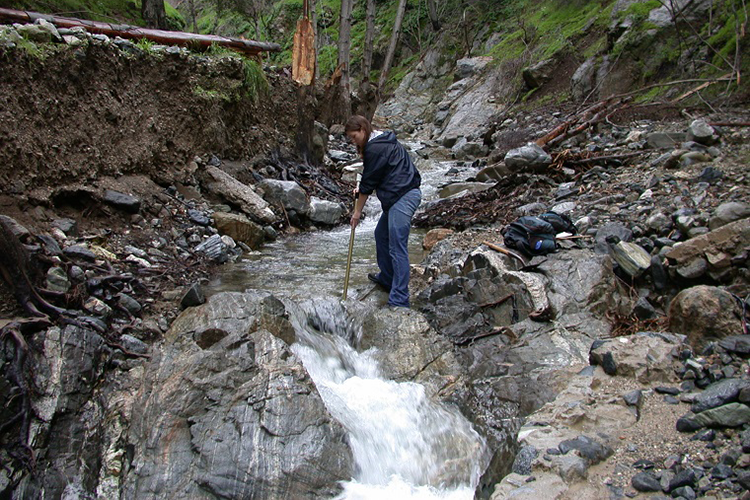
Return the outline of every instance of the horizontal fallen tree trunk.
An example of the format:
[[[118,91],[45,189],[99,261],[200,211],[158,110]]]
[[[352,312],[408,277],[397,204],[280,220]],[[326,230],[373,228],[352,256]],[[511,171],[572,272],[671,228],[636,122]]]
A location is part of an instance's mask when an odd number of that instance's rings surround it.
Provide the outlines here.
[[[95,21],[54,16],[40,13],[0,8],[0,20],[8,22],[32,23],[38,19],[42,19],[53,24],[58,27],[67,28],[80,27],[91,33],[122,37],[128,39],[147,39],[159,43],[164,44],[203,48],[207,48],[214,44],[256,57],[262,52],[279,52],[281,48],[280,44],[211,35],[143,28],[129,25],[119,25]]]

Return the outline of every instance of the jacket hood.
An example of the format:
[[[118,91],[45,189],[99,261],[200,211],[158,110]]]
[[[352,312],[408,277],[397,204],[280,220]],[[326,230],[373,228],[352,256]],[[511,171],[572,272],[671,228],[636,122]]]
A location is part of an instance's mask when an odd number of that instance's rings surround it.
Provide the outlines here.
[[[396,143],[397,141],[395,133],[391,131],[380,131],[380,134],[375,135],[377,131],[373,131],[370,140],[367,142],[374,143]]]

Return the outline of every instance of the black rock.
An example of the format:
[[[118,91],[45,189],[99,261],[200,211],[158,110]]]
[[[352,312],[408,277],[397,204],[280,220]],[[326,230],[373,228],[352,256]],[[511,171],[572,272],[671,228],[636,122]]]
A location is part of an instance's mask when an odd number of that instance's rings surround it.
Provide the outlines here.
[[[703,392],[697,395],[691,407],[691,411],[695,413],[699,413],[709,409],[716,408],[738,400],[739,392],[744,388],[750,386],[750,382],[738,379],[724,379],[707,387]]]
[[[663,399],[665,403],[675,405],[679,405],[680,401],[676,398],[675,397],[670,395],[666,395]]]
[[[667,394],[675,396],[680,394],[680,390],[678,388],[672,387],[661,386],[657,386],[654,390],[658,393],[663,394]]]
[[[727,351],[730,352],[734,352],[745,355],[750,354],[750,335],[736,335],[734,336],[729,336],[724,338],[719,341],[719,345]]]
[[[720,459],[720,463],[725,464],[734,467],[742,453],[740,449],[734,449],[729,451],[722,455]]]
[[[199,283],[195,283],[186,291],[181,300],[180,304],[183,309],[200,305],[206,302],[206,298]]]
[[[671,490],[672,498],[682,498],[686,500],[694,500],[698,497],[692,487],[688,486],[683,486]]]
[[[711,469],[711,477],[715,479],[722,480],[726,479],[730,477],[734,476],[733,468],[725,464],[719,464]]]
[[[611,376],[616,375],[617,370],[617,366],[613,356],[611,352],[606,352],[603,356],[601,365],[605,373]]]
[[[654,468],[655,464],[653,461],[644,459],[640,459],[633,463],[632,467],[645,470]]]
[[[680,432],[693,432],[702,428],[703,425],[695,421],[692,412],[688,414],[679,418],[676,423],[676,430]]]
[[[45,234],[38,234],[37,237],[42,241],[44,248],[46,254],[50,256],[58,256],[62,255],[62,250],[56,240],[50,236]]]
[[[720,180],[724,177],[724,173],[720,170],[712,166],[705,167],[697,179],[698,181],[703,182],[713,183]]]
[[[737,483],[741,486],[746,490],[750,490],[750,471],[742,471],[737,474]]]
[[[73,246],[66,247],[63,251],[64,254],[70,258],[92,262],[96,261],[96,255],[90,250],[84,246],[80,245],[71,245]]]
[[[627,404],[631,406],[640,407],[642,402],[643,395],[641,390],[633,390],[623,395],[623,399]]]
[[[742,446],[742,451],[746,453],[750,453],[750,429],[746,429],[740,434],[740,438]]]
[[[106,190],[103,197],[103,201],[117,208],[133,214],[138,213],[140,210],[141,201],[137,197],[111,190]]]
[[[658,314],[655,308],[651,304],[646,297],[640,297],[637,301],[633,309],[633,312],[638,319],[643,320],[653,319],[657,317]]]
[[[662,290],[666,288],[669,280],[668,275],[662,263],[661,259],[657,256],[652,256],[651,261],[651,265],[649,269],[654,286],[655,290]]]
[[[562,441],[559,445],[560,453],[565,454],[574,449],[578,450],[583,457],[588,460],[591,465],[596,464],[612,455],[614,452],[610,447],[601,444],[586,436],[581,435],[574,439]]]
[[[668,490],[671,492],[676,489],[686,486],[690,486],[691,487],[695,485],[697,478],[695,471],[692,469],[686,469],[677,473],[675,477],[670,481]]]
[[[695,440],[699,441],[710,442],[714,440],[716,436],[715,430],[711,429],[704,429],[691,437],[691,440]]]
[[[653,473],[645,471],[637,474],[631,479],[631,486],[636,490],[642,492],[650,492],[661,491],[661,486],[659,481]]]

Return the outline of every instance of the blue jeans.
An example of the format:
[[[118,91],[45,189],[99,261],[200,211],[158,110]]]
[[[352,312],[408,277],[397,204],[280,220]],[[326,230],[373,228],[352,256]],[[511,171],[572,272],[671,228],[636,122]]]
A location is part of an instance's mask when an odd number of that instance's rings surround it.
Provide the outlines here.
[[[388,211],[383,212],[378,222],[374,233],[376,245],[376,258],[380,271],[378,278],[386,287],[390,286],[389,305],[401,307],[409,307],[409,287],[410,267],[408,251],[408,240],[412,218],[421,201],[421,190],[416,188],[404,194]]]

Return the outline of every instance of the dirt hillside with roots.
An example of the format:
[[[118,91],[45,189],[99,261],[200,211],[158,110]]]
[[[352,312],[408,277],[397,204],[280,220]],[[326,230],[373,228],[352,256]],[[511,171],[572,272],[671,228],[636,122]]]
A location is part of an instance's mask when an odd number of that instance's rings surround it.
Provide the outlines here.
[[[36,206],[52,207],[57,201],[74,198],[79,190],[94,186],[102,177],[142,174],[165,186],[177,182],[185,182],[185,167],[194,157],[215,155],[223,160],[242,160],[262,162],[273,149],[293,151],[297,117],[295,88],[287,74],[265,71],[266,86],[248,87],[242,60],[236,57],[204,57],[181,50],[151,53],[133,48],[130,54],[113,46],[90,44],[84,47],[45,48],[45,53],[0,48],[0,211],[31,225],[29,210]]]

